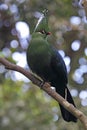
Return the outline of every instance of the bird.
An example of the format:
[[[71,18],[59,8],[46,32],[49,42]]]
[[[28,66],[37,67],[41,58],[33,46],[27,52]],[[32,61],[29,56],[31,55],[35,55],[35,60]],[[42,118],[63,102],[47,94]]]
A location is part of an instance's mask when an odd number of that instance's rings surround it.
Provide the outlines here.
[[[51,33],[43,28],[41,28],[34,30],[34,33],[32,35],[27,51],[27,61],[28,65],[32,71],[34,73],[38,76],[42,78],[44,82],[50,82],[51,84],[51,86],[55,87],[57,93],[61,95],[64,98],[70,103],[76,107],[72,97],[69,90],[67,86],[68,83],[67,72],[66,66],[62,57],[59,53],[57,49],[51,44],[50,44],[48,40],[48,36],[52,34]],[[73,115],[67,110],[59,103],[60,108],[63,119],[68,122],[72,121],[73,122],[77,122],[77,118]]]

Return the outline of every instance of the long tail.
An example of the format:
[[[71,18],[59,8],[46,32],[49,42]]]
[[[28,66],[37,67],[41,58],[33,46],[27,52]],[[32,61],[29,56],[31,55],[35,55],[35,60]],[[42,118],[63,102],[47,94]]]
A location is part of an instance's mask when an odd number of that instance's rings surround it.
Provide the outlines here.
[[[59,103],[60,107],[61,113],[64,120],[68,122],[73,121],[73,122],[77,122],[77,118],[74,116],[68,111],[60,104]],[[74,102],[70,93],[67,87],[64,88],[63,86],[64,90],[62,89],[60,92],[58,88],[58,91],[56,88],[56,92],[58,92],[62,97],[66,98],[67,101],[75,106]],[[66,91],[66,92],[65,93],[65,91]]]

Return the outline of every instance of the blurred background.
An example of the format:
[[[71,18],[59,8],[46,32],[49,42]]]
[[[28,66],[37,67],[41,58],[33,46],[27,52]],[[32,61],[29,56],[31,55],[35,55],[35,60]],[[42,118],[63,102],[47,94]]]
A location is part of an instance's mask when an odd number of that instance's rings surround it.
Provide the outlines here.
[[[58,49],[64,60],[66,64],[67,68],[69,82],[68,86],[75,101],[76,107],[87,115],[87,24],[86,13],[83,7],[79,4],[79,0],[65,0],[61,1],[57,0],[52,1],[50,0],[21,0],[0,0],[0,57],[5,57],[10,61],[28,70],[29,70],[26,60],[26,50],[29,44],[30,38],[33,31],[38,20],[41,15],[41,12],[45,9],[49,9],[48,16],[49,26],[52,33],[49,39],[51,44],[52,44]],[[32,84],[30,80],[25,77],[21,74],[10,70],[6,70],[3,65],[0,64],[0,129],[3,130],[71,130],[83,130],[82,125],[79,120],[77,124],[70,122],[69,124],[62,119],[58,103],[44,92],[37,87]]]

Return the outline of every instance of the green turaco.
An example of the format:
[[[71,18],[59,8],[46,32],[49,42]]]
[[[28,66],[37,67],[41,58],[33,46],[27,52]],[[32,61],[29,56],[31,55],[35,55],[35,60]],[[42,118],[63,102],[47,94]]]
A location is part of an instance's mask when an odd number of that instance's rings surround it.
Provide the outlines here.
[[[58,50],[51,45],[48,41],[47,39],[48,35],[50,35],[49,31],[48,24],[45,19],[46,16],[44,16],[42,20],[44,20],[46,25],[44,27],[40,25],[41,23],[39,23],[37,27],[35,29],[33,34],[32,35],[31,42],[30,40],[29,46],[27,50],[27,61],[29,66],[33,73],[34,73],[41,77],[43,80],[51,83],[51,85],[55,87],[57,93],[59,93],[63,98],[67,97],[66,98],[67,101],[75,106],[74,102],[70,93],[67,87],[68,80],[67,79],[67,72],[65,64],[61,56],[58,52]],[[63,119],[68,122],[72,121],[75,122],[77,121],[77,118],[74,116],[62,106],[59,103]],[[67,91],[67,96],[66,94]]]

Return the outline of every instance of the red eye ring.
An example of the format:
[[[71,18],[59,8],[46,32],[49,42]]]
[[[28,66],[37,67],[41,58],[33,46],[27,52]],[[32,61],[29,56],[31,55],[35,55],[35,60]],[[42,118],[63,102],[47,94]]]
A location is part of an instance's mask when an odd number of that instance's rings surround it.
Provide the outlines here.
[[[51,32],[47,32],[46,35],[51,35]]]

